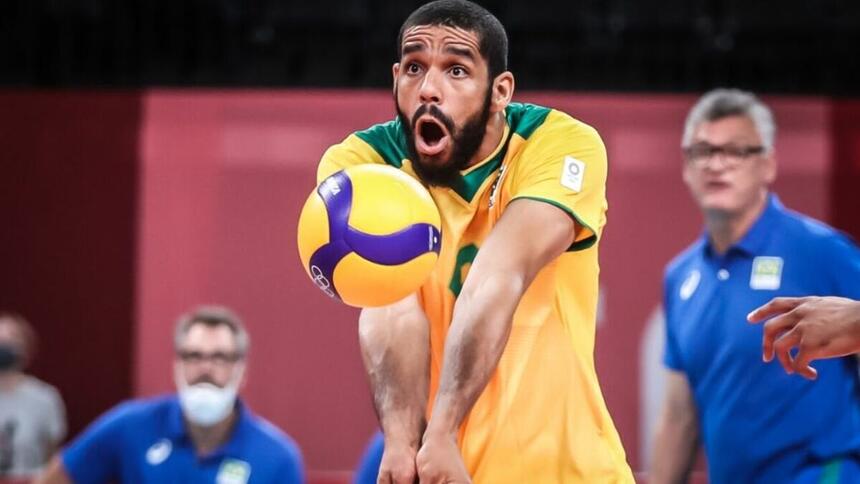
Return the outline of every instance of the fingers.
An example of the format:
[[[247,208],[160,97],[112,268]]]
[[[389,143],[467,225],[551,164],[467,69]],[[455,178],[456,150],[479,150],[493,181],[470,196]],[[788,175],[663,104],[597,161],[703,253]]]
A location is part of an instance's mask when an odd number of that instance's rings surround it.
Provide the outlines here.
[[[794,367],[791,355],[790,354],[791,349],[799,344],[801,338],[800,332],[795,329],[787,332],[777,339],[773,344],[773,350],[786,372],[790,374],[794,373]]]
[[[808,298],[788,297],[778,297],[771,300],[771,301],[749,313],[747,317],[748,322],[753,323],[759,322],[772,316],[792,310],[804,302]]]
[[[776,317],[767,322],[763,327],[762,348],[762,354],[764,362],[771,362],[774,356],[774,343],[781,334],[793,329],[802,318],[800,314],[793,310],[789,312]]]
[[[377,479],[377,484],[414,484],[417,480],[415,473],[390,471],[381,471]]]
[[[817,371],[810,366],[810,362],[816,357],[816,352],[807,345],[805,345],[803,340],[800,341],[798,353],[795,356],[793,364],[793,368],[797,373],[805,378],[812,380],[817,379]]]

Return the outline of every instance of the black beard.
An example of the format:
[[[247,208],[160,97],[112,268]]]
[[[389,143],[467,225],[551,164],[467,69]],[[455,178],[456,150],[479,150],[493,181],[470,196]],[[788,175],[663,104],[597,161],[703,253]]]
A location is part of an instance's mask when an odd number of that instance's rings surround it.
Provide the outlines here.
[[[445,114],[435,105],[422,104],[415,113],[410,121],[397,104],[397,92],[395,91],[395,103],[399,120],[407,139],[407,148],[414,171],[421,181],[430,186],[441,186],[455,189],[463,184],[463,178],[460,172],[468,167],[470,161],[481,146],[486,133],[490,113],[491,89],[488,89],[481,110],[468,118],[461,128],[457,129],[452,119]],[[422,157],[417,151],[415,144],[415,128],[418,118],[428,114],[445,126],[451,138],[452,147],[450,159],[446,162],[439,162],[437,157]]]

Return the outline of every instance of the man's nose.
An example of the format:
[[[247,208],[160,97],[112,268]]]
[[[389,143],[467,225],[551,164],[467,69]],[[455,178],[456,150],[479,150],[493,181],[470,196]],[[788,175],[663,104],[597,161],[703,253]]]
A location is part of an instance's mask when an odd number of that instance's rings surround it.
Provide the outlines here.
[[[432,69],[427,72],[422,81],[419,92],[419,98],[422,104],[427,104],[432,103],[439,104],[442,100],[441,95],[441,91],[439,87],[440,76],[439,73]]]

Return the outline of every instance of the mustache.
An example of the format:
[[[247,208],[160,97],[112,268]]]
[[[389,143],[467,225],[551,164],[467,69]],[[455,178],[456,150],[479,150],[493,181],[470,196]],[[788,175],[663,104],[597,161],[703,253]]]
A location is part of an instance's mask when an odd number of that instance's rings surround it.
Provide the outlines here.
[[[411,122],[411,128],[414,133],[417,125],[418,119],[426,114],[428,114],[445,126],[448,132],[453,134],[455,130],[455,125],[452,119],[443,112],[434,104],[422,104],[416,111],[413,116]]]
[[[215,386],[220,387],[220,386],[211,375],[205,374],[200,376],[189,382],[189,386],[193,386],[198,384],[205,383],[211,384]]]

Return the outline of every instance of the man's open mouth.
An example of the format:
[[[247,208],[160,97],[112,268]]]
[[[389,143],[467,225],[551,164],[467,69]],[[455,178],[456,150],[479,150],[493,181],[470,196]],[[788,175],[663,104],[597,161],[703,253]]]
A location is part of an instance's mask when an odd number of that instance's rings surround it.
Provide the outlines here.
[[[417,121],[415,132],[416,149],[421,154],[427,156],[434,156],[440,154],[448,147],[450,140],[450,135],[444,125],[431,116],[423,116]]]

